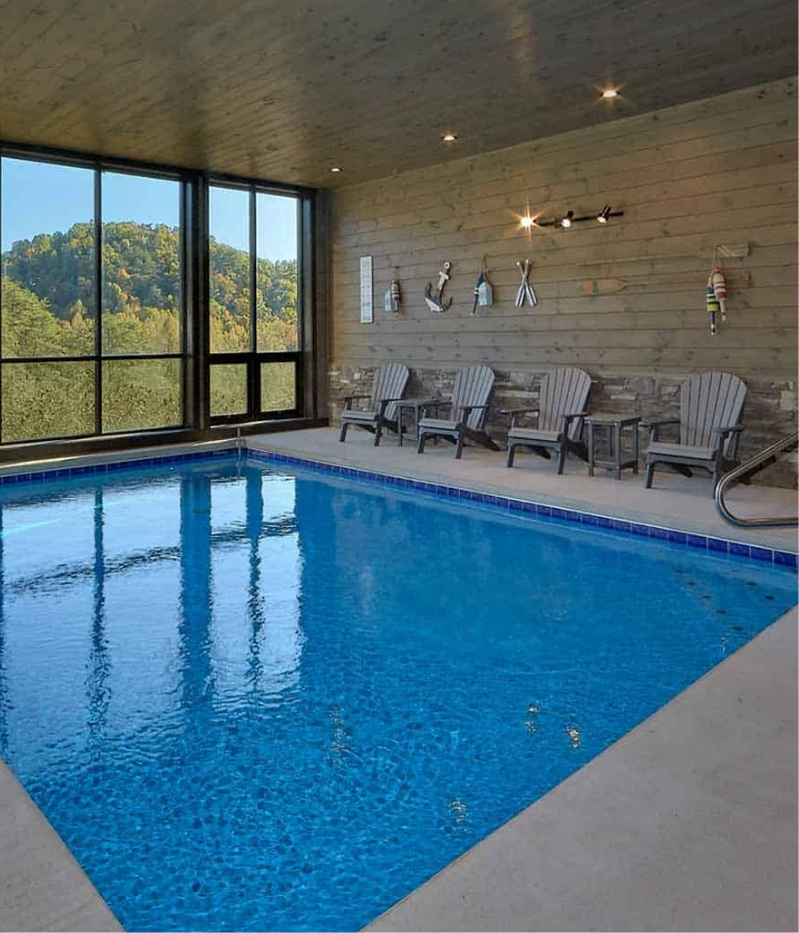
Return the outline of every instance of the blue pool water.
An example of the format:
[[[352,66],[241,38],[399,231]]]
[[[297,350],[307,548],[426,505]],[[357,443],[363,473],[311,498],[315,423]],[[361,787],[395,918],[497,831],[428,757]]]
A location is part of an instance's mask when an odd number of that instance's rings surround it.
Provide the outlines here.
[[[358,928],[577,769],[760,631],[796,602],[796,575],[769,565],[555,521],[510,516],[348,481],[276,472],[225,460],[0,490],[0,751],[129,930],[336,930]]]

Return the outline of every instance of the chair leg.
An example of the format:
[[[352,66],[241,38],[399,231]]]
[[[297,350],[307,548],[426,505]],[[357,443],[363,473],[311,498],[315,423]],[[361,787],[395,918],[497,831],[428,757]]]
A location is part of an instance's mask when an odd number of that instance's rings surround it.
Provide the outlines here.
[[[339,440],[343,443],[346,439],[347,430],[349,426],[347,422],[342,422]]]
[[[423,432],[419,432],[417,447],[417,454],[423,454],[425,446],[426,434]]]
[[[507,452],[507,467],[512,468],[514,464],[515,450],[515,446],[509,442]]]
[[[463,448],[463,432],[459,431],[457,437],[455,459],[461,459],[462,452]]]
[[[382,420],[378,420],[375,431],[375,435],[374,444],[375,447],[379,446],[382,434],[383,424]]]
[[[652,488],[653,478],[655,467],[655,463],[653,462],[647,461],[646,465],[645,476],[645,488]]]
[[[568,445],[564,440],[560,445],[558,449],[557,474],[562,475],[564,469]]]
[[[723,463],[721,457],[717,457],[714,466],[712,474],[713,482],[712,495],[715,495],[715,490],[723,475]]]

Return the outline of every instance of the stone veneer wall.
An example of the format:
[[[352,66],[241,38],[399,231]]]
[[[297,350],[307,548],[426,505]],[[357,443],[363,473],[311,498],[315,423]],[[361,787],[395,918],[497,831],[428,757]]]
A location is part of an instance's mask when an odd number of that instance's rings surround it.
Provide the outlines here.
[[[641,415],[645,418],[678,416],[681,379],[661,376],[622,376],[593,376],[589,403],[591,410]],[[742,457],[755,453],[780,436],[795,431],[799,404],[796,381],[785,380],[775,381],[749,379],[747,402],[744,413],[745,432],[739,449]],[[537,404],[541,373],[518,372],[504,373],[498,371],[490,402],[488,432],[503,447],[510,420],[501,411],[508,408],[533,406]],[[338,425],[345,395],[369,393],[374,367],[347,367],[330,373],[331,420]],[[456,370],[426,370],[412,370],[406,396],[447,395],[451,390]],[[789,466],[777,465],[763,472],[754,482],[794,487],[797,483],[796,471]],[[641,460],[646,448],[646,432],[641,433]]]
[[[721,369],[741,376],[749,388],[741,453],[751,453],[797,427],[797,113],[794,81],[789,79],[576,132],[335,191],[331,195],[331,317],[330,414],[337,420],[343,394],[368,390],[374,365],[400,359],[412,368],[411,394],[446,393],[459,366],[485,362],[498,374],[489,426],[501,442],[506,426],[499,409],[535,403],[541,375],[556,366],[577,365],[592,374],[592,409],[666,416],[677,412],[680,383],[691,373]],[[703,291],[716,244],[748,244],[748,255],[723,261],[729,292],[729,321],[713,339],[708,334]],[[516,219],[527,206],[550,217],[569,207],[580,215],[606,203],[626,213],[603,228],[586,222],[566,232],[548,228],[522,232]],[[444,315],[432,315],[421,298],[446,259],[453,263],[453,277],[446,290],[455,302]],[[374,258],[374,324],[359,322],[358,263],[363,254]],[[538,307],[516,309],[517,259],[532,258],[531,280],[540,298]],[[472,287],[483,255],[494,287],[495,304],[472,315]],[[382,297],[396,268],[404,294],[400,315],[383,313]],[[760,476],[764,482],[795,482],[795,473],[771,469]]]

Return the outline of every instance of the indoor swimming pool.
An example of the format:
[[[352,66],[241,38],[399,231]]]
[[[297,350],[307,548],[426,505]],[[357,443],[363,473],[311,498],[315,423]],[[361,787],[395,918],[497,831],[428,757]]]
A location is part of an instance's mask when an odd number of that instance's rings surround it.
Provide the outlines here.
[[[796,602],[796,574],[784,567],[653,539],[338,477],[228,456],[0,486],[0,752],[127,930],[346,930],[365,924],[571,774],[768,626]]]

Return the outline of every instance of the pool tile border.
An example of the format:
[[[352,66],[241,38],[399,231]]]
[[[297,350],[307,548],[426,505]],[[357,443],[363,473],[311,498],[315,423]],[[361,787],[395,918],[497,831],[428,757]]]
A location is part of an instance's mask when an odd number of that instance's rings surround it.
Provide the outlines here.
[[[697,549],[727,554],[769,563],[795,571],[799,570],[799,554],[732,541],[714,536],[691,533],[656,525],[520,499],[371,471],[359,468],[342,466],[291,455],[247,447],[240,452],[249,460],[298,467],[329,475],[364,480],[379,484],[420,491],[440,497],[462,499],[504,510],[529,514],[646,537]],[[233,445],[209,450],[189,451],[168,455],[92,463],[0,475],[0,487],[40,483],[55,479],[129,471],[153,467],[229,458],[238,451]]]
[[[128,460],[116,460],[82,464],[71,467],[51,467],[40,470],[15,473],[5,473],[0,476],[0,486],[15,485],[23,485],[73,477],[141,469],[157,466],[173,465],[187,462],[227,458],[236,453],[235,448],[227,447],[201,451],[189,451],[172,455],[146,457]]]
[[[728,554],[770,563],[797,571],[799,567],[799,557],[796,553],[736,542],[713,536],[687,532],[656,525],[539,503],[532,501],[395,476],[352,467],[346,467],[286,454],[247,448],[246,458],[267,463],[294,466],[336,476],[366,480],[381,484],[420,491],[447,498],[459,498],[513,512],[519,512],[632,534],[711,552]]]

